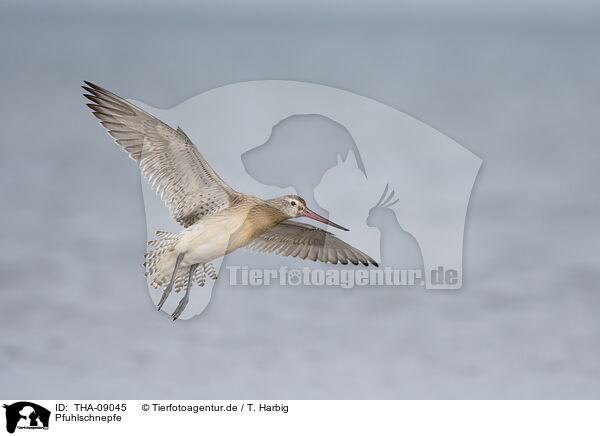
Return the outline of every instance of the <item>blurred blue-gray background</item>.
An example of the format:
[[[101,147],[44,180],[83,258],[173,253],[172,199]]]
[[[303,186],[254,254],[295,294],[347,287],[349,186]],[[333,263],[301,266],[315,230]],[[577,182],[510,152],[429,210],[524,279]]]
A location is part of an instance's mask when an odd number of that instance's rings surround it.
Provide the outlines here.
[[[591,1],[519,1],[299,2],[124,2],[113,0],[92,3],[64,0],[51,2],[3,1],[0,5],[0,175],[2,194],[0,269],[0,395],[5,398],[484,398],[598,398],[600,394],[599,196],[600,6]],[[480,156],[484,162],[473,192],[465,232],[464,285],[461,291],[370,289],[229,288],[225,281],[217,285],[208,310],[190,321],[174,323],[152,308],[140,265],[145,246],[145,219],[137,165],[112,143],[84,105],[80,87],[83,79],[94,81],[124,96],[164,109],[216,86],[254,79],[281,79],[307,81],[338,87],[381,101],[426,122]]]

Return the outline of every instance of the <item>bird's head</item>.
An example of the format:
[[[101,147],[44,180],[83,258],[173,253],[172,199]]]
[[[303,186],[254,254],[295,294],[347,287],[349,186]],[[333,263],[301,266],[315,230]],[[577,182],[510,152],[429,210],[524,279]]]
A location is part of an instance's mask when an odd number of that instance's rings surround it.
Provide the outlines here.
[[[276,206],[283,214],[289,218],[307,217],[319,221],[342,230],[348,231],[348,229],[334,223],[312,211],[307,207],[304,199],[296,195],[286,195],[275,199]]]

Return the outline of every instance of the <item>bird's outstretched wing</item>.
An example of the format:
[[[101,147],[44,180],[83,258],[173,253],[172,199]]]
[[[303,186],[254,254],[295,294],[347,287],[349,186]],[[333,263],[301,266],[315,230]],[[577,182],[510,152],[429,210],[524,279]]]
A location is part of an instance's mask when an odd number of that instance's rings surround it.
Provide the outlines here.
[[[364,253],[341,240],[331,233],[312,225],[291,221],[284,221],[261,235],[245,247],[251,251],[277,254],[283,256],[289,256],[316,261],[346,264],[350,262],[355,265],[361,263],[366,266],[370,264],[378,266],[377,262]]]
[[[213,214],[229,206],[238,193],[225,183],[210,166],[181,128],[175,130],[155,117],[116,95],[92,83],[85,81],[87,86],[82,86],[89,94],[83,95],[94,103],[88,105],[104,127],[115,140],[132,158],[138,162],[145,176],[170,209],[171,216],[183,226],[188,227],[197,221],[200,217]]]

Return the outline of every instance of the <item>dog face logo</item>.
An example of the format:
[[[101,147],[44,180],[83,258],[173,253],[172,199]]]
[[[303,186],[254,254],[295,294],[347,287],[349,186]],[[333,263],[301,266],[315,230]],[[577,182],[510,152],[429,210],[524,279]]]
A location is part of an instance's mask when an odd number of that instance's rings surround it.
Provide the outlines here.
[[[4,405],[6,417],[6,428],[9,433],[14,433],[17,428],[22,429],[48,429],[50,416],[50,411],[45,408],[34,403],[22,401],[8,405]]]

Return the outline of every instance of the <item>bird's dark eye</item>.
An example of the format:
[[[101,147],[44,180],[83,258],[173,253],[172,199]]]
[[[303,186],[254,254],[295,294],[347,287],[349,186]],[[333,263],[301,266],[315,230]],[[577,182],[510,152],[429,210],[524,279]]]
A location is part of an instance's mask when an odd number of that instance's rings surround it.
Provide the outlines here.
[[[295,201],[291,201],[291,205],[294,206],[296,205],[296,202]]]

